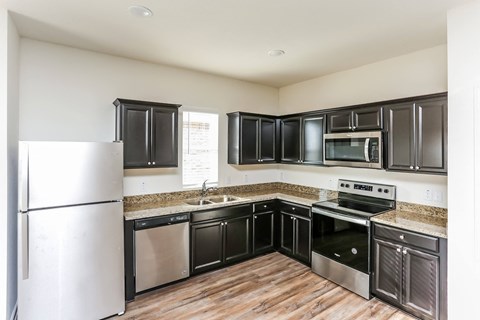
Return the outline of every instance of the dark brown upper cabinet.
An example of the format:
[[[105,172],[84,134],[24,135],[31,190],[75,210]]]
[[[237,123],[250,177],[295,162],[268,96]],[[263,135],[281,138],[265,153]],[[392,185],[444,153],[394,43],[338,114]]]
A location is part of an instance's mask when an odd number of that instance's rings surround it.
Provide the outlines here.
[[[387,169],[413,172],[436,173],[447,173],[447,97],[445,93],[437,97],[392,105],[385,107],[386,123],[386,129],[388,137],[388,161]]]
[[[121,99],[117,99],[113,102],[116,107],[116,140],[121,140],[124,144],[124,168],[130,168],[174,167],[178,167],[178,109],[181,105]]]
[[[237,112],[228,114],[228,164],[255,164],[272,163],[277,162],[277,122],[276,118],[263,115]]]
[[[356,131],[379,130],[383,130],[383,114],[381,106],[373,106],[369,107],[359,107],[354,109],[340,110],[327,114],[328,132],[341,132]]]
[[[325,116],[322,114],[312,114],[310,115],[299,116],[288,118],[284,118],[280,120],[281,132],[281,163],[287,163],[310,164],[323,164],[323,135],[325,131]]]

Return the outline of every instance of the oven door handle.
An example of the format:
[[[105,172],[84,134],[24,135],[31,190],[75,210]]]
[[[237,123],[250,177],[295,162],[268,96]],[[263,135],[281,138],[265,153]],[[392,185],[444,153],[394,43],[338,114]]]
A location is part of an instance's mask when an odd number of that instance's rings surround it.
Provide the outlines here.
[[[366,219],[357,218],[340,214],[322,210],[317,208],[313,208],[312,211],[314,213],[319,214],[336,219],[337,219],[365,226],[370,226],[370,221]]]
[[[370,162],[369,151],[370,138],[366,138],[365,140],[364,149],[364,154],[366,162]]]

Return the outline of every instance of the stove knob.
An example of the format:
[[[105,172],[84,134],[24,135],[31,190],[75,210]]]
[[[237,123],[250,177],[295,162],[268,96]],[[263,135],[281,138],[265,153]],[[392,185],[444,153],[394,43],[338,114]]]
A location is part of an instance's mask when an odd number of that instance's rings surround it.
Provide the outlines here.
[[[384,193],[389,193],[389,190],[388,189],[384,189]]]
[[[346,184],[345,187],[348,188],[351,186],[348,184]]]
[[[344,187],[345,185],[346,184],[342,183],[341,182],[340,187]]]
[[[383,191],[382,188],[377,188],[379,189],[376,191],[381,192]]]

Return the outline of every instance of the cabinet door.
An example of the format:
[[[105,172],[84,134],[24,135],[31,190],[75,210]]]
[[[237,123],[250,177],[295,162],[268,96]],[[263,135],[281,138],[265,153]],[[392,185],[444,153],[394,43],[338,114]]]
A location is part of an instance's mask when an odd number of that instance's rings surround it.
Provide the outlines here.
[[[335,112],[327,115],[328,129],[329,132],[340,132],[351,131],[352,129],[352,113],[349,109],[349,111],[345,111]]]
[[[275,146],[276,142],[276,124],[274,119],[260,118],[260,141],[259,150],[261,162],[265,163],[266,162],[275,162],[275,154],[276,150]]]
[[[352,111],[353,121],[353,130],[357,131],[372,130],[379,130],[383,129],[383,113],[382,107],[378,106],[374,107],[364,107],[356,109]]]
[[[174,167],[178,166],[177,137],[177,127],[178,119],[177,121],[178,109],[160,108],[152,108],[151,114],[152,128],[151,161],[152,166],[161,167]]]
[[[406,170],[411,171],[415,170],[414,166],[415,160],[415,142],[416,138],[414,116],[414,107],[412,103],[405,103],[407,104],[395,105],[386,107],[388,140],[388,169],[395,170]]]
[[[121,139],[124,141],[124,168],[141,167],[145,167],[150,161],[150,118],[151,108],[141,106],[125,105],[123,108],[123,119]]]
[[[260,121],[258,117],[241,116],[241,129],[240,152],[240,163],[245,164],[259,163],[259,155],[258,153],[259,147],[258,143],[259,139],[259,125]]]
[[[209,223],[194,225],[191,226],[191,257],[192,273],[194,273],[221,265],[223,262],[223,225],[219,222],[215,222],[213,223]]]
[[[420,313],[434,319],[437,317],[438,311],[437,301],[439,301],[439,257],[408,248],[404,247],[403,251],[404,255],[404,287],[403,304],[407,307],[412,310],[412,313]]]
[[[254,214],[253,219],[253,253],[258,254],[273,249],[274,233],[274,212],[272,211]]]
[[[250,254],[250,216],[246,217],[243,217],[226,220],[223,224],[224,240],[224,252],[225,262],[228,262],[232,260],[237,260],[248,257]]]
[[[281,161],[288,163],[298,163],[300,160],[300,117],[284,119],[281,120]]]
[[[293,255],[294,251],[294,229],[295,225],[293,216],[287,214],[281,213],[281,229],[280,246],[280,250],[287,254]]]
[[[372,291],[378,296],[398,304],[401,304],[402,288],[402,259],[401,246],[388,242],[376,239],[374,239],[374,267],[373,265],[374,273],[373,286]]]
[[[447,98],[433,99],[422,101],[416,103],[416,117],[418,125],[418,136],[417,153],[416,170],[419,171],[443,173],[447,173]]]
[[[323,145],[324,123],[324,115],[319,115],[317,116],[310,116],[302,118],[302,132],[303,136],[302,153],[302,159],[303,163],[312,164],[323,164]]]
[[[295,246],[294,255],[296,258],[309,264],[311,259],[311,223],[310,219],[306,219],[298,217],[294,217],[295,227]]]

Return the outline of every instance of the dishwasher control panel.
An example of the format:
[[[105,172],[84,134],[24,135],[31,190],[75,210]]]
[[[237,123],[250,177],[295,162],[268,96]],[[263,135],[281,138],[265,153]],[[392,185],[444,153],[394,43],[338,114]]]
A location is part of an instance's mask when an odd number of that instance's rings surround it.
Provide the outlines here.
[[[171,215],[167,216],[163,216],[157,217],[138,220],[135,223],[135,230],[140,230],[150,228],[167,225],[185,222],[189,222],[189,215],[185,213],[186,214]]]

